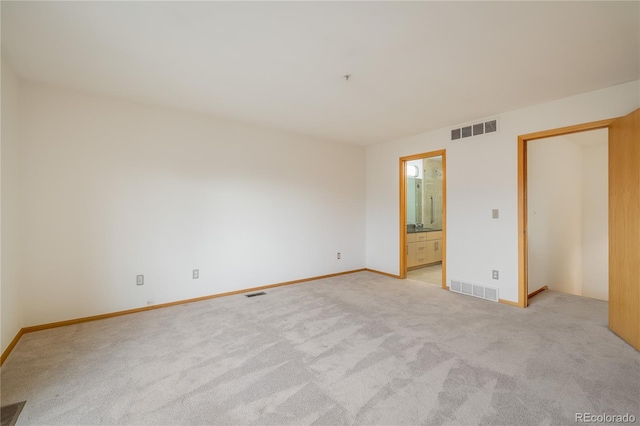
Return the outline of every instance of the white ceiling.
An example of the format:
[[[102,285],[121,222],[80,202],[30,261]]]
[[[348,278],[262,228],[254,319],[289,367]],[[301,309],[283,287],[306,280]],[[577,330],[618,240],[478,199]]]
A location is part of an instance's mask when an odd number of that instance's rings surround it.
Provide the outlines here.
[[[2,54],[23,78],[104,94],[177,107],[275,127],[334,140],[365,145],[476,120],[527,106],[630,81],[640,78],[640,2],[199,2],[2,2]],[[352,74],[348,82],[342,76]]]

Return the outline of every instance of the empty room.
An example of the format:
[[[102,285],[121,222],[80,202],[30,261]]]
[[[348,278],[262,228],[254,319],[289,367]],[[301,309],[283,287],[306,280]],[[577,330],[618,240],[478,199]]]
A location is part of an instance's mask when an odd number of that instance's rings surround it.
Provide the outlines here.
[[[1,1],[1,425],[135,425],[534,424],[633,423],[640,419],[640,2],[243,2],[42,2]],[[593,132],[599,135],[598,149],[568,143]],[[561,181],[575,171],[575,185]]]

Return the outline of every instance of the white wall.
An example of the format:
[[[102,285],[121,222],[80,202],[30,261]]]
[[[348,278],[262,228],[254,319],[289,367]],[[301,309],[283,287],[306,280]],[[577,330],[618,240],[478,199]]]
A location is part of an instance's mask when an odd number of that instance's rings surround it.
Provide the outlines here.
[[[21,95],[24,233],[23,241],[25,326],[69,319],[145,306],[150,300],[157,304],[365,267],[364,149],[256,126],[29,83],[23,84]],[[145,286],[136,286],[136,274],[145,274]],[[191,270],[200,268],[200,280],[191,280]],[[342,252],[342,260],[336,260],[337,251]]]
[[[367,147],[366,154],[366,173],[367,191],[366,200],[367,218],[366,251],[368,268],[394,274],[399,274],[399,202],[398,161],[399,157],[441,149],[447,149],[446,167],[447,203],[447,281],[458,279],[499,288],[500,298],[515,302],[518,298],[517,159],[517,139],[518,135],[624,115],[640,106],[640,81],[625,84],[522,109],[500,114],[500,132],[450,142],[450,128],[443,129]],[[500,209],[500,219],[491,219],[491,211],[494,207]],[[491,280],[491,269],[500,270],[500,280]]]
[[[12,340],[23,326],[22,317],[22,300],[20,296],[19,275],[20,270],[19,255],[20,244],[19,233],[20,227],[19,178],[20,174],[19,161],[18,126],[18,107],[19,83],[14,71],[2,60],[1,69],[1,199],[1,282],[0,288],[1,298],[1,349],[3,353]]]
[[[582,205],[582,284],[581,293],[584,296],[608,301],[608,185],[608,130],[604,130],[601,137],[603,142],[582,147],[583,172]]]
[[[581,294],[582,282],[582,219],[583,171],[582,148],[563,136],[532,141],[527,146],[528,166],[527,171],[528,191],[527,195],[528,209],[528,293],[532,292],[547,285],[550,289],[572,294]]]

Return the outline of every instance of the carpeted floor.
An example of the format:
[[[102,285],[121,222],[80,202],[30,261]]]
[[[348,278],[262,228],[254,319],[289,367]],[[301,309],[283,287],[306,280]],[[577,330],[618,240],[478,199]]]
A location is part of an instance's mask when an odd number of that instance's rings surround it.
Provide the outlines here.
[[[521,309],[448,292],[428,284],[363,272],[273,289],[258,297],[232,296],[24,335],[2,368],[2,404],[27,400],[17,425],[44,424],[142,424],[165,425],[196,424],[297,424],[434,424],[575,424],[575,413],[633,414],[640,419],[640,354],[608,330],[606,302],[546,291],[535,297],[530,308]]]

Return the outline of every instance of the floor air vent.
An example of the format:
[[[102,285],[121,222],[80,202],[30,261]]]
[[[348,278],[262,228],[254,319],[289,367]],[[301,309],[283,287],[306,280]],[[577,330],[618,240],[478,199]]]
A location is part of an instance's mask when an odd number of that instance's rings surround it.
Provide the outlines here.
[[[457,140],[489,133],[493,133],[498,131],[498,118],[492,119],[479,123],[471,124],[463,126],[451,130],[451,140]]]
[[[450,284],[450,289],[451,291],[492,301],[498,302],[498,289],[460,281],[452,280]]]
[[[258,292],[256,293],[247,294],[244,296],[249,297],[253,297],[257,296],[266,295],[266,293],[264,292]]]

